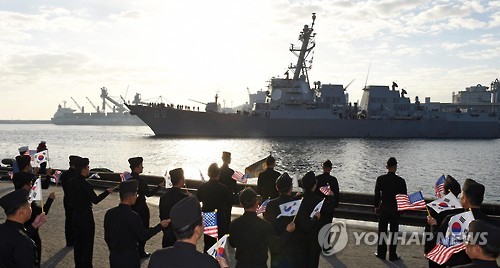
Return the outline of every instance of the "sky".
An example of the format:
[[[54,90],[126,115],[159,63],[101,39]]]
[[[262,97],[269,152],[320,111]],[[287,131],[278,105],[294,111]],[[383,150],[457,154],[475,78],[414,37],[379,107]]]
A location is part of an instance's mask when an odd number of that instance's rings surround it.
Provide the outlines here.
[[[296,62],[296,57],[288,50],[291,44],[299,44],[298,36],[305,24],[311,24],[311,15],[314,11],[317,17],[314,28],[316,33],[316,45],[312,68],[309,73],[311,81],[346,85],[355,80],[347,89],[352,102],[360,101],[363,85],[391,85],[393,81],[406,90],[410,99],[431,97],[431,101],[451,102],[452,93],[477,84],[488,85],[500,76],[500,1],[465,1],[385,0],[381,1],[269,0],[184,0],[180,1],[164,0],[72,0],[22,1],[0,0],[0,119],[50,119],[57,109],[57,105],[67,101],[66,105],[76,109],[71,96],[88,112],[93,110],[86,97],[100,107],[100,87],[107,87],[110,96],[131,100],[138,92],[146,102],[158,102],[161,96],[164,102],[194,106],[201,105],[190,100],[212,102],[216,93],[224,106],[236,106],[248,101],[248,91],[266,90],[270,77],[283,77],[288,65]]]

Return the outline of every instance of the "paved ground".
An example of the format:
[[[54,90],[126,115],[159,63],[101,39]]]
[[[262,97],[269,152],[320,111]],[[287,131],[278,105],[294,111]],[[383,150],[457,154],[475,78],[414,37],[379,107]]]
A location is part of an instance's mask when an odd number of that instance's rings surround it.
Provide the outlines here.
[[[334,219],[334,223],[346,223],[348,238],[347,246],[341,251],[331,256],[321,256],[320,267],[427,267],[427,262],[423,255],[423,247],[415,243],[398,247],[398,251],[403,260],[395,262],[382,261],[374,257],[376,246],[363,243],[356,245],[355,233],[373,231],[375,226],[373,223],[358,222],[341,219]],[[56,199],[47,217],[48,221],[40,230],[40,235],[42,239],[42,267],[74,267],[72,248],[65,248],[64,227],[64,211],[62,203],[63,192],[61,187],[51,186],[49,190],[44,190],[43,196],[45,197],[53,190],[56,194]],[[108,257],[109,253],[104,238],[103,220],[106,210],[115,206],[119,203],[118,193],[113,193],[99,204],[94,206],[94,214],[96,225],[96,231],[94,249],[94,267],[109,267]],[[147,251],[152,252],[161,247],[161,232],[148,241],[146,247]],[[157,205],[150,204],[151,216],[151,226],[159,221]],[[11,182],[2,181],[0,185],[0,197],[13,189]],[[371,242],[374,238],[369,235],[363,237],[361,241]],[[421,230],[417,228],[402,228],[408,232]],[[5,221],[5,215],[2,210],[0,214],[0,222]],[[142,262],[142,267],[148,267],[148,258]],[[202,249],[203,243],[201,240],[198,244],[198,251]],[[152,203],[157,202],[157,198],[151,198]]]

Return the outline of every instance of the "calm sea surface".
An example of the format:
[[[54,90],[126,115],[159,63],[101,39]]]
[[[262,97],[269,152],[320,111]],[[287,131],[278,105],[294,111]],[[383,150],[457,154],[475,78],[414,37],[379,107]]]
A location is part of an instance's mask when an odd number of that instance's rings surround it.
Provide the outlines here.
[[[465,178],[472,178],[486,185],[486,193],[485,198],[486,202],[500,203],[500,140],[459,140],[381,139],[323,139],[289,138],[246,139],[182,138],[156,138],[148,127],[98,126],[59,126],[47,124],[20,125],[2,124],[0,128],[0,158],[13,158],[17,153],[17,148],[24,144],[35,150],[40,140],[45,140],[49,149],[50,166],[54,168],[67,168],[69,155],[74,154],[90,158],[90,167],[105,167],[118,172],[129,170],[127,159],[133,156],[144,156],[145,174],[163,175],[167,169],[182,167],[188,179],[200,179],[199,170],[206,174],[206,170],[212,161],[221,164],[222,151],[232,151],[232,168],[242,172],[246,166],[265,157],[271,152],[276,158],[278,171],[300,176],[311,170],[317,173],[321,172],[321,163],[328,158],[334,163],[333,175],[337,177],[342,191],[372,193],[377,176],[385,173],[385,162],[391,156],[396,157],[399,163],[398,174],[406,179],[409,192],[423,190],[425,197],[434,197],[433,186],[438,177],[443,174],[451,174],[462,184]]]

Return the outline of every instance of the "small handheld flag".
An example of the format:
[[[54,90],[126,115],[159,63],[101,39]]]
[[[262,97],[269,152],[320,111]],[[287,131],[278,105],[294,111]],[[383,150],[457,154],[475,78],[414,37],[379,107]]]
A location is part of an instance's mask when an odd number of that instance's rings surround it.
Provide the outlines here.
[[[454,194],[450,192],[445,196],[434,201],[426,205],[436,211],[438,213],[448,210],[457,209],[462,207],[459,200],[456,198]]]
[[[203,218],[204,230],[204,234],[208,235],[215,238],[219,238],[218,237],[217,214],[215,210],[214,212],[203,212]]]
[[[38,164],[44,163],[48,161],[47,160],[48,151],[46,150],[39,152],[34,155],[34,161]]]
[[[216,243],[206,251],[211,256],[215,258],[217,256],[223,256],[225,249],[226,242],[229,235],[230,234],[225,234],[224,236],[219,239],[217,243]]]
[[[256,212],[257,214],[258,215],[265,212],[266,210],[267,204],[269,203],[270,199],[269,197],[268,199],[263,202],[258,208]]]
[[[324,199],[318,203],[315,207],[310,215],[311,218],[313,218],[316,213],[320,212],[322,207],[324,203]]]
[[[60,177],[62,173],[61,171],[57,170],[56,170],[52,176],[53,178],[50,179],[57,185],[59,181]]]
[[[398,211],[411,210],[417,210],[424,209],[426,208],[426,204],[423,195],[421,191],[419,191],[409,195],[401,194],[396,195],[396,199]]]
[[[35,182],[33,186],[31,188],[29,195],[29,202],[31,203],[32,201],[41,200],[42,200],[42,191],[41,178],[38,178]]]
[[[232,179],[238,182],[243,183],[247,183],[247,174],[244,174],[238,171],[234,171],[233,176],[232,174]]]
[[[450,257],[454,254],[465,249],[465,245],[464,242],[467,236],[468,232],[469,224],[475,219],[471,211],[468,211],[463,213],[458,214],[450,218],[445,238],[441,239],[438,243],[426,256],[429,259],[441,265],[442,264],[449,260]]]
[[[435,186],[435,193],[437,198],[442,198],[440,197],[444,196],[444,190],[445,176],[443,175],[436,181]]]
[[[125,181],[129,180],[131,177],[131,176],[130,172],[126,171],[122,172],[124,173],[120,173],[120,177],[122,182]]]
[[[10,171],[9,170],[8,175],[12,181],[14,173],[15,172]]]
[[[276,217],[278,218],[282,216],[295,216],[297,213],[300,207],[302,200],[303,199],[299,200],[292,201],[279,205],[280,211],[281,213]]]
[[[330,185],[328,184],[329,185],[325,186],[319,188],[320,192],[324,194],[324,195],[328,195],[328,194],[330,191]]]

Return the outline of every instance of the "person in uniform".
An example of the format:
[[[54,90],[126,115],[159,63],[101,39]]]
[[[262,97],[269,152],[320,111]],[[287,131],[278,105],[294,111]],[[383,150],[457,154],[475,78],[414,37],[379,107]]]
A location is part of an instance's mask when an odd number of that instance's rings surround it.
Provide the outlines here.
[[[18,148],[19,155],[25,155],[28,151],[28,156],[29,154],[29,147],[27,146],[22,146]],[[20,171],[17,165],[17,162],[15,161],[12,162],[13,172],[14,174],[19,172]]]
[[[203,202],[202,209],[203,212],[212,212],[217,210],[218,238],[228,233],[229,226],[230,222],[227,222],[227,214],[232,213],[228,208],[237,203],[237,196],[232,193],[225,185],[219,182],[220,174],[220,169],[216,163],[213,163],[209,166],[208,171],[209,181],[199,186],[196,195],[199,201]],[[204,252],[206,252],[212,245],[216,243],[216,239],[208,235],[204,235]]]
[[[303,194],[298,196],[302,198],[302,202],[296,216],[296,220],[299,239],[300,250],[303,256],[305,264],[305,267],[318,267],[319,263],[319,256],[321,252],[321,248],[318,242],[318,235],[323,223],[321,220],[323,217],[322,211],[329,211],[333,210],[333,192],[330,190],[324,199],[314,193],[317,184],[315,175],[311,170],[302,177]],[[318,204],[324,200],[321,211],[315,213],[311,218],[311,215]]]
[[[221,183],[227,186],[232,192],[236,194],[238,193],[237,186],[237,182],[232,177],[234,173],[233,169],[229,168],[229,164],[231,163],[231,153],[229,152],[224,151],[222,155],[222,159],[223,163],[221,167],[220,168],[220,183]]]
[[[204,229],[202,216],[199,201],[195,196],[190,196],[183,199],[173,206],[170,212],[171,226],[177,239],[173,246],[157,250],[152,255],[148,267],[151,268],[167,268],[171,267],[180,268],[188,268],[195,267],[206,268],[229,267],[223,257],[217,255],[217,260],[207,254],[201,253],[196,250],[196,244],[203,234]]]
[[[472,267],[493,268],[497,268],[499,267],[496,260],[500,255],[500,229],[482,220],[474,220],[469,225],[469,233],[466,242],[466,247],[465,251],[469,258],[472,260],[470,264],[458,266],[454,267]]]
[[[24,189],[19,189],[7,194],[0,199],[0,205],[4,210],[7,217],[6,221],[0,225],[0,267],[37,267],[41,264],[38,261],[36,247],[34,243],[29,237],[23,225],[32,217],[31,207],[28,201],[28,192]],[[39,215],[33,225],[36,229],[46,222],[46,218]]]
[[[13,175],[13,181],[15,190],[23,189],[29,192],[32,188],[33,174],[29,173],[29,171],[31,168],[30,162],[31,160],[30,156],[25,155],[16,157],[17,166],[21,168],[21,171]],[[39,234],[38,229],[32,229],[28,234],[34,242],[36,246],[37,254],[37,263],[41,264],[41,247],[42,249],[41,239]],[[31,205],[32,214],[29,220],[24,223],[25,228],[29,228],[32,224],[38,215],[42,214],[42,207],[38,205],[36,201],[32,201],[30,207]],[[53,202],[55,198],[55,192],[51,192],[48,197],[43,207],[43,212],[47,215]]]
[[[137,197],[138,182],[134,180],[120,182],[120,204],[116,207],[108,210],[105,215],[104,220],[104,238],[108,246],[110,253],[109,257],[110,263],[110,267],[122,268],[123,267],[140,267],[140,259],[137,241],[146,241],[166,227],[170,224],[170,220],[163,220],[152,228],[145,229],[139,215],[130,208],[135,204]]]
[[[387,241],[383,238],[387,238],[387,225],[390,224],[390,234],[391,241],[389,241],[389,261],[395,261],[400,259],[396,252],[397,246],[397,233],[399,230],[399,224],[400,214],[397,210],[397,205],[395,196],[398,194],[407,194],[407,189],[405,180],[397,175],[396,176],[397,166],[397,161],[394,157],[390,157],[387,162],[386,167],[388,171],[387,174],[378,177],[376,181],[375,189],[374,212],[379,215],[378,230],[378,235],[379,239],[377,249],[375,256],[380,259],[385,260],[386,258],[387,246]]]
[[[270,155],[266,160],[266,170],[260,173],[259,173],[257,185],[257,190],[263,201],[269,199],[267,198],[273,199],[278,197],[280,193],[276,190],[276,186],[275,184],[276,180],[280,175],[280,173],[274,170],[275,164],[275,158]]]
[[[424,253],[426,254],[432,250],[436,245],[437,237],[432,234],[437,232],[437,229],[441,224],[446,216],[451,215],[455,215],[464,211],[462,210],[464,209],[459,208],[443,211],[439,213],[432,209],[428,209],[429,213],[427,218],[427,222],[424,228],[425,232],[430,235],[430,239],[426,239],[424,247]],[[447,175],[444,182],[443,187],[444,193],[453,193],[457,198],[461,192],[461,187],[457,180],[454,179],[451,175]],[[441,266],[430,260],[429,261],[429,268],[437,267]]]
[[[251,268],[267,267],[268,249],[277,252],[282,251],[287,241],[289,241],[291,234],[295,229],[295,224],[291,222],[287,224],[286,230],[280,238],[276,237],[272,224],[265,220],[258,217],[256,212],[258,208],[257,193],[251,188],[246,188],[240,193],[239,200],[241,205],[245,210],[244,214],[231,222],[230,229],[229,244],[236,249],[235,259],[237,260],[236,268],[253,267]]]
[[[500,223],[495,219],[490,217],[482,212],[481,211],[481,205],[484,199],[485,187],[484,185],[479,183],[472,179],[466,179],[464,183],[462,188],[462,192],[460,198],[460,202],[462,206],[465,211],[470,211],[473,213],[474,219],[478,220],[482,220],[491,224],[495,226],[500,227]],[[459,252],[454,254],[450,257],[448,261],[443,264],[442,267],[450,267],[467,264],[471,262],[470,258],[467,255],[463,250]],[[444,219],[440,226],[438,227],[436,235],[438,237],[446,237],[446,234],[450,220],[455,215],[447,215]]]
[[[165,193],[160,197],[159,206],[159,214],[160,220],[170,219],[170,214],[172,207],[176,204],[181,200],[189,196],[189,194],[181,189],[185,184],[184,172],[182,168],[178,168],[170,171],[169,173],[173,186],[172,188],[167,189]],[[167,228],[163,229],[162,247],[164,248],[175,245],[176,238],[174,234],[172,226],[168,226]]]
[[[322,208],[321,214],[322,214],[321,220],[323,224],[322,225],[328,224],[332,222],[333,218],[334,210],[338,207],[340,199],[338,179],[331,175],[330,174],[333,166],[331,160],[327,160],[322,164],[323,174],[316,176],[317,185],[314,192],[320,197],[323,198],[327,197],[324,193],[320,191],[320,187],[329,186],[333,194],[333,198],[328,198],[328,201],[329,202],[333,202],[333,204],[328,204]],[[331,210],[326,211],[326,208],[334,208]],[[327,202],[326,198],[325,200],[325,204]]]
[[[65,212],[65,231],[66,247],[72,247],[74,242],[73,236],[72,223],[71,225],[73,209],[71,207],[71,203],[70,199],[71,197],[69,193],[68,186],[68,181],[72,178],[77,177],[77,172],[75,168],[75,161],[81,157],[72,154],[69,158],[69,169],[63,172],[62,173],[59,179],[59,182],[62,186],[64,194],[63,200],[63,204]]]
[[[146,198],[155,195],[160,189],[165,187],[165,183],[164,181],[158,185],[152,190],[150,190],[148,184],[143,178],[139,176],[143,171],[143,157],[133,157],[128,160],[131,170],[131,180],[136,180],[138,183],[138,196],[135,205],[132,206],[132,209],[139,214],[143,223],[144,228],[149,228],[150,213],[149,208],[146,202]],[[139,253],[141,258],[147,258],[152,254],[145,252],[145,241],[138,241],[138,247]]]
[[[266,207],[264,214],[264,219],[271,223],[274,228],[275,234],[280,237],[285,234],[287,225],[293,221],[293,216],[284,216],[278,217],[281,213],[279,206],[286,203],[300,199],[299,197],[292,197],[293,181],[291,177],[286,173],[281,174],[276,181],[276,188],[280,193],[280,197],[270,200]],[[292,235],[282,251],[271,251],[271,268],[291,268],[295,267],[299,268],[306,265],[302,262],[304,258],[300,258],[300,254],[299,241],[296,235]]]
[[[68,183],[69,195],[71,195],[71,207],[73,208],[72,223],[74,246],[74,259],[76,268],[91,268],[92,266],[93,251],[95,231],[95,225],[92,208],[92,204],[97,204],[113,192],[114,188],[109,188],[100,194],[98,195],[94,192],[94,188],[86,179],[89,175],[90,171],[88,158],[78,158],[75,163],[75,168],[77,172],[77,176],[69,180]]]

